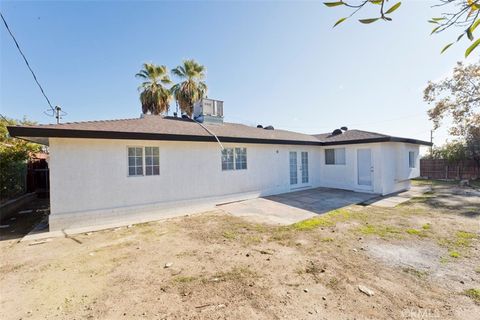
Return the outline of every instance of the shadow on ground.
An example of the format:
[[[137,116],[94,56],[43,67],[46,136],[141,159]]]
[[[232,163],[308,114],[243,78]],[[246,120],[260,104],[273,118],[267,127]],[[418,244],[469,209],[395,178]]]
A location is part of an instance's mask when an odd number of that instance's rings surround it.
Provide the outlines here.
[[[419,202],[435,210],[452,211],[459,215],[469,218],[480,218],[480,190],[469,187],[461,187],[457,185],[432,185],[432,192],[421,197],[412,200],[414,201]]]
[[[356,204],[378,197],[376,194],[361,193],[337,189],[325,188],[315,188],[306,190],[276,195],[253,199],[231,203],[219,206],[223,210],[235,216],[246,218],[251,221],[259,223],[282,224],[286,225],[314,217],[317,215],[354,204]]]
[[[20,207],[15,214],[1,222],[0,227],[0,241],[18,239],[20,239],[26,235],[36,227],[40,228],[44,231],[48,231],[48,216],[50,211],[49,200],[48,198],[36,198]],[[46,225],[40,224],[44,220]]]

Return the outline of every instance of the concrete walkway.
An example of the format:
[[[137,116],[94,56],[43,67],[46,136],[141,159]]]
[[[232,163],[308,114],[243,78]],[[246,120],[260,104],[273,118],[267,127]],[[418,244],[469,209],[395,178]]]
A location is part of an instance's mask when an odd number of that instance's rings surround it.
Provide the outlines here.
[[[306,190],[253,199],[226,204],[219,206],[219,208],[235,216],[242,217],[257,223],[264,223],[286,225],[314,217],[323,213],[350,205],[364,202],[378,197],[377,194],[362,193],[330,188],[317,188]]]

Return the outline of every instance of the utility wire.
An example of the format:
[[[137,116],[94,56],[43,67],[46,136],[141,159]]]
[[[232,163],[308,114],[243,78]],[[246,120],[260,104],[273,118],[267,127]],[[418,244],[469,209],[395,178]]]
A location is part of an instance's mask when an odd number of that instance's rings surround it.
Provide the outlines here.
[[[0,114],[0,117],[9,124],[12,125],[13,123],[9,120],[2,114]]]
[[[30,66],[30,65],[26,57],[22,51],[15,37],[11,31],[2,13],[0,11],[0,15],[6,28],[8,32],[12,38],[17,48],[24,60],[33,77],[41,92],[45,98],[52,111],[55,111],[55,109],[52,105],[49,99],[45,93],[34,72]]]

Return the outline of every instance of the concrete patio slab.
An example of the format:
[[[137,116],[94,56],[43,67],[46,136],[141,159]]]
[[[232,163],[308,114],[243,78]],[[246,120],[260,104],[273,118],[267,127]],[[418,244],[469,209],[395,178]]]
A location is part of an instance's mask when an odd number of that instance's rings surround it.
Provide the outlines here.
[[[411,198],[420,196],[432,189],[428,186],[412,186],[411,189],[406,191],[372,200],[366,202],[366,204],[379,207],[393,208],[394,207],[411,199]]]
[[[273,224],[286,225],[314,217],[318,215],[329,211],[370,200],[379,196],[377,194],[353,192],[345,190],[326,188],[315,188],[306,190],[283,194],[242,201],[220,205],[219,208],[235,216],[246,218],[252,222]]]

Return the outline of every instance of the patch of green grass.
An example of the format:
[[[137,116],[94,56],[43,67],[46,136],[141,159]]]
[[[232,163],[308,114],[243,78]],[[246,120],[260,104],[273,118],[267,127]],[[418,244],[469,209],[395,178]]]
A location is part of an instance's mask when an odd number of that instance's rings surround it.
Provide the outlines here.
[[[411,179],[412,185],[418,186],[422,186],[429,185],[433,186],[450,185],[457,184],[460,182],[457,180],[443,180],[425,179]]]
[[[198,277],[192,276],[178,276],[174,278],[173,277],[173,281],[179,283],[189,283],[194,281],[198,279]]]
[[[292,224],[291,226],[294,230],[303,231],[311,230],[315,229],[319,227],[330,227],[335,225],[335,223],[330,219],[326,217],[317,217],[305,220]]]
[[[440,259],[440,263],[443,264],[445,264],[449,262],[449,259],[446,257],[441,257]]]
[[[393,226],[375,225],[369,224],[367,225],[361,226],[361,227],[357,229],[361,234],[366,235],[374,235],[379,236],[383,238],[394,237],[399,237],[402,232],[399,228]]]
[[[464,294],[472,299],[477,303],[480,303],[480,289],[476,289],[472,288],[467,290],[466,291],[465,289]]]
[[[248,235],[244,237],[243,236],[242,241],[243,243],[248,246],[248,245],[252,245],[261,243],[262,242],[262,238],[260,236],[252,235]]]
[[[422,203],[426,202],[431,199],[435,197],[434,192],[430,191],[426,192],[420,196],[413,197],[409,200],[405,202],[398,205],[397,207],[403,207],[408,206],[412,204],[418,203]]]
[[[227,239],[233,240],[237,238],[237,236],[236,232],[232,231],[224,231],[222,234],[223,237]]]
[[[407,229],[406,232],[407,233],[411,235],[420,235],[421,233],[421,231],[416,229]]]
[[[457,251],[450,251],[449,254],[450,257],[455,258],[460,258],[461,254]]]
[[[336,225],[336,223],[343,222],[349,220],[353,218],[360,218],[361,213],[355,213],[350,211],[346,209],[338,209],[329,212],[321,216],[301,221],[290,225],[290,228],[297,231],[307,231],[315,229],[321,227],[332,227]]]
[[[457,231],[456,236],[455,244],[460,247],[468,247],[471,245],[471,241],[477,237],[474,233],[472,233],[464,231]]]
[[[235,266],[228,271],[220,272],[215,274],[214,277],[215,278],[219,279],[221,281],[241,281],[254,278],[259,278],[258,274],[247,266]]]
[[[430,230],[431,228],[431,224],[429,223],[427,223],[423,225],[422,228],[424,230]]]
[[[271,241],[275,241],[285,245],[289,244],[292,240],[294,235],[288,228],[279,228],[275,230],[271,233],[270,239]]]
[[[321,238],[320,241],[323,242],[333,242],[334,240],[334,239],[330,237],[325,237],[327,238]]]
[[[457,231],[453,237],[446,238],[442,238],[438,240],[439,245],[449,248],[449,256],[456,258],[460,257],[462,253],[466,254],[471,246],[471,243],[473,239],[477,238],[476,234],[464,231]]]
[[[406,230],[405,231],[405,232],[411,235],[415,235],[421,237],[427,237],[427,235],[425,231],[425,229],[419,230],[411,228]]]
[[[412,275],[418,278],[423,278],[427,276],[428,274],[428,272],[415,269],[416,268],[407,267],[402,269],[403,271],[404,272]]]

